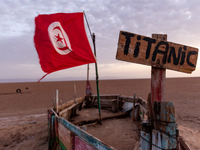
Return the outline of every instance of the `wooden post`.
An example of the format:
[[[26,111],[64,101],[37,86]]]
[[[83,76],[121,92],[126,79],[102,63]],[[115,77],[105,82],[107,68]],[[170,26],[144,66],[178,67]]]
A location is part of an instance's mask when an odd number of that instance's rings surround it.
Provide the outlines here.
[[[151,75],[151,97],[152,103],[151,103],[152,105],[154,101],[164,101],[165,99],[165,85],[166,73],[166,69],[159,68],[155,67],[152,66]],[[166,35],[156,34],[152,34],[152,38],[155,38],[161,40],[167,40],[167,35],[165,34]],[[159,67],[160,63],[159,58],[156,63]]]
[[[154,128],[153,113],[153,103],[156,101],[164,101],[165,97],[165,83],[166,73],[166,69],[162,68],[154,67],[152,65],[151,70],[151,94],[150,111],[150,116],[149,114],[150,119],[149,124],[150,122],[151,133],[151,135]],[[161,40],[167,40],[167,35],[157,34],[152,34],[152,38],[158,39]],[[159,58],[156,62],[156,65],[159,66],[160,66],[160,62]],[[152,149],[152,145],[150,145],[150,149]],[[152,142],[152,139],[150,139],[150,142]]]
[[[159,68],[155,67],[152,67],[151,74],[151,95],[152,103],[151,103],[152,105],[154,101],[164,101],[165,99],[165,83],[166,69]]]
[[[76,84],[74,84],[74,104],[76,103],[76,99],[75,101],[76,97]]]
[[[55,102],[55,98],[52,98],[53,104],[54,111],[56,109]]]
[[[55,104],[56,102],[55,106],[56,104],[56,113],[58,113],[58,88],[56,91],[56,99]]]
[[[87,81],[89,81],[89,64],[87,64]]]
[[[166,69],[155,67],[152,66],[151,73],[151,100],[150,117],[150,121],[151,119],[150,124],[152,129],[154,128],[153,125],[153,110],[152,112],[153,107],[153,103],[156,101],[164,101],[165,99],[165,85],[166,73]],[[152,34],[152,38],[158,39],[161,40],[167,40],[167,35],[165,34],[166,35],[158,34]],[[160,63],[159,58],[156,63],[159,67]]]
[[[178,132],[177,125],[175,121],[175,110],[174,106],[172,102],[154,102],[154,110],[153,117],[155,121],[154,125],[154,129],[152,131],[152,144],[154,144],[153,147],[152,145],[152,150],[165,149],[176,149],[177,144],[177,140]],[[160,147],[161,148],[157,148],[156,146]]]
[[[134,93],[133,106],[132,119],[134,122],[135,120],[135,99],[136,95]]]

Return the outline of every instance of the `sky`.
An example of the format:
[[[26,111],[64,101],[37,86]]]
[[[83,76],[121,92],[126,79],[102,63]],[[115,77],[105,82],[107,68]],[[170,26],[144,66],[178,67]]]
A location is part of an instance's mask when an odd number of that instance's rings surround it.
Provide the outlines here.
[[[45,74],[40,67],[38,55],[35,49],[33,39],[35,28],[34,18],[39,14],[66,13],[81,12],[85,11],[92,33],[96,34],[96,46],[98,67],[99,79],[124,79],[147,78],[151,78],[151,67],[143,65],[116,60],[117,44],[120,30],[126,31],[146,36],[151,37],[152,33],[163,34],[167,34],[168,41],[194,47],[200,49],[200,1],[198,0],[114,0],[42,0],[0,0],[0,82],[7,82],[30,81],[36,82]],[[55,72],[48,75],[42,81],[73,80],[86,80],[87,76],[87,65],[86,65],[76,67]],[[192,74],[183,73],[169,70],[166,71],[166,77],[200,77],[200,57],[198,57],[196,69]],[[95,69],[94,64],[90,64],[90,79],[95,79]],[[88,36],[90,42],[91,39],[89,35]]]

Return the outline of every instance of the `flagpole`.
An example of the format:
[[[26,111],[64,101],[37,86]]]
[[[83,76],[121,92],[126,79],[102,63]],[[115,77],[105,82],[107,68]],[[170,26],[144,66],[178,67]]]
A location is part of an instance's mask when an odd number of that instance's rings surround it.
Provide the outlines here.
[[[99,92],[99,88],[98,81],[99,83],[98,77],[99,79],[98,74],[97,62],[97,60],[95,64],[96,76],[96,80],[97,94],[98,105],[99,113],[99,120],[98,120],[101,125],[101,110],[100,99]],[[83,12],[84,16],[86,20],[87,25],[92,39],[94,48],[94,54],[96,58],[96,53],[95,38],[95,34],[93,33],[92,35],[90,28],[89,23],[88,23],[86,15],[84,11]]]
[[[101,125],[101,107],[100,103],[99,88],[99,84],[98,86],[99,81],[98,78],[99,80],[98,73],[97,60],[95,64],[96,74],[96,79],[97,93],[98,104],[99,112],[99,122]],[[92,37],[94,48],[94,54],[96,58],[96,50],[95,39],[95,35],[93,32]]]
[[[89,64],[87,64],[87,81],[89,81]]]

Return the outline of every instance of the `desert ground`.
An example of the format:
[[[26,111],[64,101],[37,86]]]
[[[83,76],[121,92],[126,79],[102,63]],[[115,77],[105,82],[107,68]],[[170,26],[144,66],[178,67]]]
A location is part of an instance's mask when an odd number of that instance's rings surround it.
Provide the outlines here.
[[[34,150],[43,150],[48,149],[47,114],[47,109],[52,108],[53,104],[52,100],[55,96],[55,90],[59,89],[59,98],[63,103],[68,101],[74,99],[74,84],[76,84],[76,89],[77,93],[76,97],[80,97],[85,95],[86,87],[86,81],[61,81],[59,82],[40,82],[38,85],[37,82],[21,83],[0,83],[0,150],[23,150],[27,149]],[[166,101],[172,101],[175,107],[176,120],[180,134],[191,148],[191,149],[200,150],[200,76],[195,78],[166,78]],[[137,97],[140,97],[146,100],[147,96],[150,92],[151,83],[151,79],[120,79],[116,80],[99,80],[99,86],[100,94],[119,94],[129,96],[136,94]],[[96,94],[96,82],[91,80],[91,85],[93,90],[93,94]],[[16,92],[17,88],[21,90],[21,94]]]

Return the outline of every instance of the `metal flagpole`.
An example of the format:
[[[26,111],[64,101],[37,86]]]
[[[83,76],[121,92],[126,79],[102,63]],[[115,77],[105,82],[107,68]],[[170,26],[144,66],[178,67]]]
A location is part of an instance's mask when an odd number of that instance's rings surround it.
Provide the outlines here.
[[[98,120],[101,125],[101,110],[100,99],[99,92],[99,88],[98,81],[99,83],[98,77],[99,79],[98,74],[97,61],[95,64],[96,76],[96,80],[97,94],[98,103],[99,115],[99,120]],[[92,34],[90,29],[89,24],[86,17],[85,13],[83,11],[86,21],[90,34],[92,38],[94,49],[94,54],[96,58],[96,53],[95,38],[95,34],[94,33]]]

